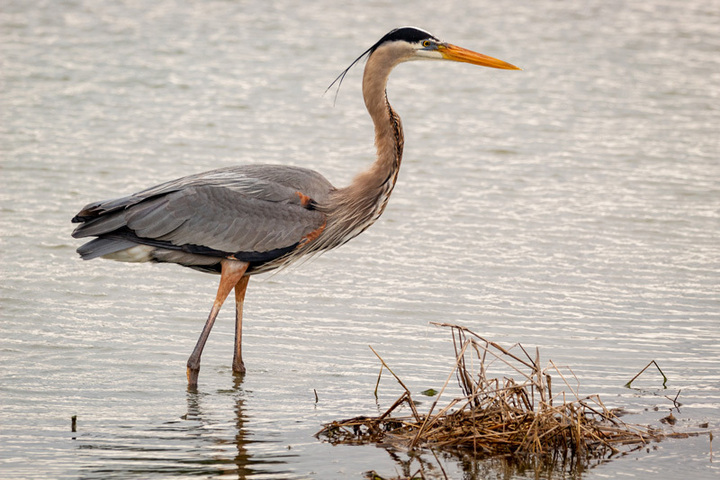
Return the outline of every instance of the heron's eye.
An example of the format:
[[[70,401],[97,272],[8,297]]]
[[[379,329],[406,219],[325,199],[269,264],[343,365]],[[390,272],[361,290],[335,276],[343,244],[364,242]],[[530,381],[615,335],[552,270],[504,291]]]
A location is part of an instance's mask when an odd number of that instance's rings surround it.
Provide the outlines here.
[[[426,40],[422,42],[423,47],[429,47],[431,44],[432,43],[428,40]]]

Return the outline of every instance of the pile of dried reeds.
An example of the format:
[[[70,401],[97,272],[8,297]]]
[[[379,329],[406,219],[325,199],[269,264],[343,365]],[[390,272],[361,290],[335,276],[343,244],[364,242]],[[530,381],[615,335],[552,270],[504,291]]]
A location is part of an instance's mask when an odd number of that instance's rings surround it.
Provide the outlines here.
[[[455,366],[427,414],[419,413],[408,389],[378,355],[383,367],[393,375],[405,391],[382,415],[375,417],[358,417],[326,424],[317,435],[334,444],[374,443],[405,448],[425,447],[455,450],[489,456],[498,455],[533,456],[549,460],[584,464],[590,460],[604,458],[618,452],[625,445],[639,446],[669,435],[659,430],[624,423],[594,395],[581,398],[567,380],[575,374],[567,375],[550,360],[548,368],[541,368],[538,350],[533,357],[518,343],[521,357],[459,325],[435,324],[451,329],[456,358]],[[435,413],[439,401],[454,375],[464,396],[451,400]],[[498,378],[490,375],[490,367],[499,367],[506,372],[512,371],[519,380],[507,375]],[[392,417],[392,412],[404,405],[410,408],[411,415]],[[561,380],[562,390],[553,394],[553,377],[556,373]]]

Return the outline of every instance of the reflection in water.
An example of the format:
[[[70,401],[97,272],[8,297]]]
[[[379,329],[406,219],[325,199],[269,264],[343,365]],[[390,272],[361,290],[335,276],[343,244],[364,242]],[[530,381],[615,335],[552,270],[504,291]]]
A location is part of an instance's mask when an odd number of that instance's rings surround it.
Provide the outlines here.
[[[593,460],[586,463],[578,463],[569,458],[556,457],[550,458],[503,456],[484,458],[463,451],[445,452],[438,453],[432,450],[421,452],[400,452],[390,447],[384,448],[398,467],[396,473],[388,474],[374,471],[366,472],[366,477],[374,480],[396,478],[415,478],[420,478],[428,480],[455,478],[461,473],[463,478],[469,479],[520,478],[547,479],[557,478],[580,479],[588,470],[611,460],[611,457]]]
[[[237,448],[237,454],[234,460],[237,469],[238,479],[244,479],[254,472],[250,467],[252,460],[247,448],[249,442],[248,433],[245,427],[245,423],[247,418],[244,413],[243,408],[245,400],[241,394],[235,394],[236,403],[234,408],[236,432],[235,439],[235,444]],[[234,385],[233,387],[236,392],[240,392],[240,388],[244,375],[242,374],[234,374]],[[282,463],[282,461],[278,461],[275,463]]]
[[[187,412],[178,420],[170,421],[158,426],[126,426],[120,430],[129,430],[126,435],[112,433],[107,436],[81,438],[80,450],[92,450],[93,466],[81,473],[81,478],[123,478],[129,475],[138,476],[221,476],[243,479],[270,474],[274,476],[286,476],[291,472],[281,466],[287,463],[286,459],[296,455],[265,455],[252,453],[253,442],[247,426],[252,422],[244,411],[245,393],[242,388],[243,376],[236,375],[232,389],[216,393],[233,400],[231,408],[218,411],[215,405],[206,405],[205,400],[217,399],[217,396],[189,389],[187,393]],[[227,422],[227,414],[231,409],[234,413],[233,421]],[[104,465],[96,469],[97,464]]]

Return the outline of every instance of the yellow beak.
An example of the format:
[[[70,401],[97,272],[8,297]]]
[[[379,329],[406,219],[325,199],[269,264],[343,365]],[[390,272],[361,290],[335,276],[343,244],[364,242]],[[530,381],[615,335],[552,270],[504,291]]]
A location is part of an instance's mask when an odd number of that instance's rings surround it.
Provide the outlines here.
[[[521,70],[520,68],[498,59],[485,55],[457,46],[450,44],[442,44],[437,47],[444,59],[460,62],[471,63],[471,64],[495,68],[513,70]]]

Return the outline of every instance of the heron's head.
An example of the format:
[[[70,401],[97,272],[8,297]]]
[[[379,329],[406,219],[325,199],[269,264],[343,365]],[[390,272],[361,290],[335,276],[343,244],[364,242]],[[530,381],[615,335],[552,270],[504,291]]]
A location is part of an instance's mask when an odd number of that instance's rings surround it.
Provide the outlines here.
[[[501,60],[444,42],[428,32],[415,27],[407,26],[394,29],[385,35],[355,60],[332,82],[326,91],[337,83],[339,87],[348,71],[359,61],[365,57],[376,59],[387,66],[387,70],[402,62],[421,59],[454,61],[501,69],[520,70],[520,68]]]
[[[394,29],[384,36],[365,53],[371,56],[377,52],[386,51],[399,62],[421,59],[440,60],[446,60],[469,63],[487,67],[512,70],[520,70],[519,68],[504,61],[444,42],[428,32],[415,27],[407,26]]]

